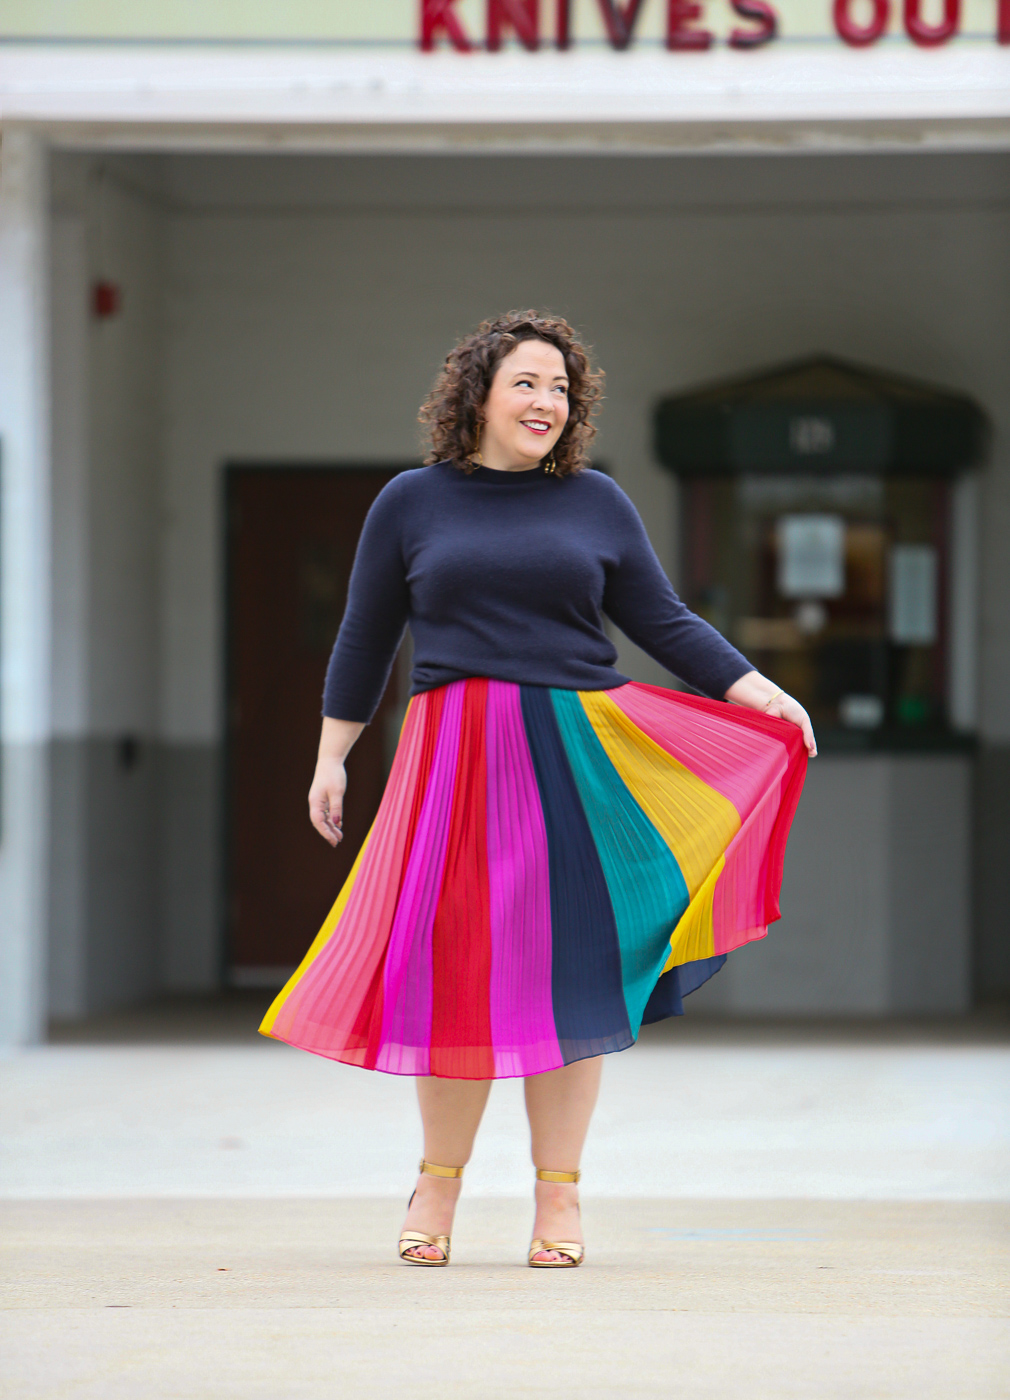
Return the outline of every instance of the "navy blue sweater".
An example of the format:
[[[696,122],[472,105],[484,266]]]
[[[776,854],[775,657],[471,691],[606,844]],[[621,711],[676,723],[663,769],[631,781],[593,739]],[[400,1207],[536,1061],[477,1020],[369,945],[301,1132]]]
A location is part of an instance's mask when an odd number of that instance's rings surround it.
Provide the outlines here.
[[[628,680],[613,668],[618,653],[604,629],[603,614],[652,657],[696,689],[719,699],[752,665],[714,629],[690,611],[675,594],[660,565],[633,503],[612,480],[595,470],[559,479],[539,467],[517,473],[480,467],[469,476],[447,462],[401,473],[384,487],[368,513],[356,553],[345,612],[328,666],[323,705],[324,716],[367,723],[381,699],[405,627],[409,622],[414,644],[412,694],[471,676],[568,689],[608,689]]]

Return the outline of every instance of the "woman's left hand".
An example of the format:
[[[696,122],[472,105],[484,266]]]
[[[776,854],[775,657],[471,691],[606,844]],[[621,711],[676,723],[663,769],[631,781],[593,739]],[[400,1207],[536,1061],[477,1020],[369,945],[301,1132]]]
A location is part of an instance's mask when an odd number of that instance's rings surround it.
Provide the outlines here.
[[[808,755],[815,758],[817,751],[816,741],[809,716],[801,704],[757,671],[751,671],[734,683],[725,694],[725,699],[769,715],[784,719],[800,728]]]

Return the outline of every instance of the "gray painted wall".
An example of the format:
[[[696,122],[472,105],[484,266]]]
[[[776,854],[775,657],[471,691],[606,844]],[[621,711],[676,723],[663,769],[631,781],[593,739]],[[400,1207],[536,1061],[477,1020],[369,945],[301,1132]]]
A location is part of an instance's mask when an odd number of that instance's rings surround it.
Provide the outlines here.
[[[976,759],[973,840],[973,880],[976,903],[976,943],[974,977],[976,998],[982,1002],[1010,999],[1010,824],[1010,745],[982,744]]]
[[[969,1008],[971,979],[971,927],[969,855],[971,760],[963,756],[824,756],[811,764],[787,851],[781,921],[771,927],[768,939],[736,952],[718,976],[692,997],[692,1009],[753,1014],[771,1013],[876,1015],[888,1012],[957,1013]]]
[[[887,905],[890,921],[888,984],[890,1005],[898,1012],[959,1012],[969,1008],[972,993],[971,826],[972,764],[966,757],[953,756],[897,757],[889,760]]]
[[[50,947],[50,1012],[56,1018],[73,1018],[150,998],[158,989],[159,915],[156,894],[157,847],[155,827],[158,791],[155,748],[138,744],[134,755],[115,739],[57,740],[52,746],[53,824],[52,933]],[[61,795],[65,789],[68,803],[65,810]]]
[[[58,797],[52,808],[51,939],[49,961],[50,1014],[57,1019],[74,1019],[147,999],[162,990],[207,990],[220,980],[218,901],[220,852],[215,751],[205,747],[93,738],[56,740],[52,747],[52,786]]]
[[[159,890],[160,930],[159,979],[163,989],[199,991],[219,986],[223,971],[222,919],[222,822],[220,808],[220,768],[218,747],[210,744],[162,743],[159,748]]]

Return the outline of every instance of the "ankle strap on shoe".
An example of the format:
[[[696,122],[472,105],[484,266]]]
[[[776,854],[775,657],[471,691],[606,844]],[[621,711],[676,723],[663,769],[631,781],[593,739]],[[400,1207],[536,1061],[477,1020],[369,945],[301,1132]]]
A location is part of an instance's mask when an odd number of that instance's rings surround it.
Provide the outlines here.
[[[581,1174],[579,1170],[572,1172],[564,1172],[536,1169],[536,1180],[555,1183],[576,1183],[580,1181]]]
[[[461,1178],[464,1171],[464,1166],[454,1167],[445,1166],[427,1162],[422,1158],[419,1164],[419,1173],[445,1178]]]

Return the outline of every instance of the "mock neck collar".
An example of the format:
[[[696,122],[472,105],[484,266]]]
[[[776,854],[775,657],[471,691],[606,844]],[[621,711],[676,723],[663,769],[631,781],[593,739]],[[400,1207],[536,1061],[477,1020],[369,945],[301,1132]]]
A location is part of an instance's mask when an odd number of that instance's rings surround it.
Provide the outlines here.
[[[518,470],[500,470],[481,465],[471,472],[459,472],[466,479],[504,487],[512,487],[548,480],[548,474],[542,462],[531,468]],[[450,464],[450,469],[454,471],[460,470]]]

